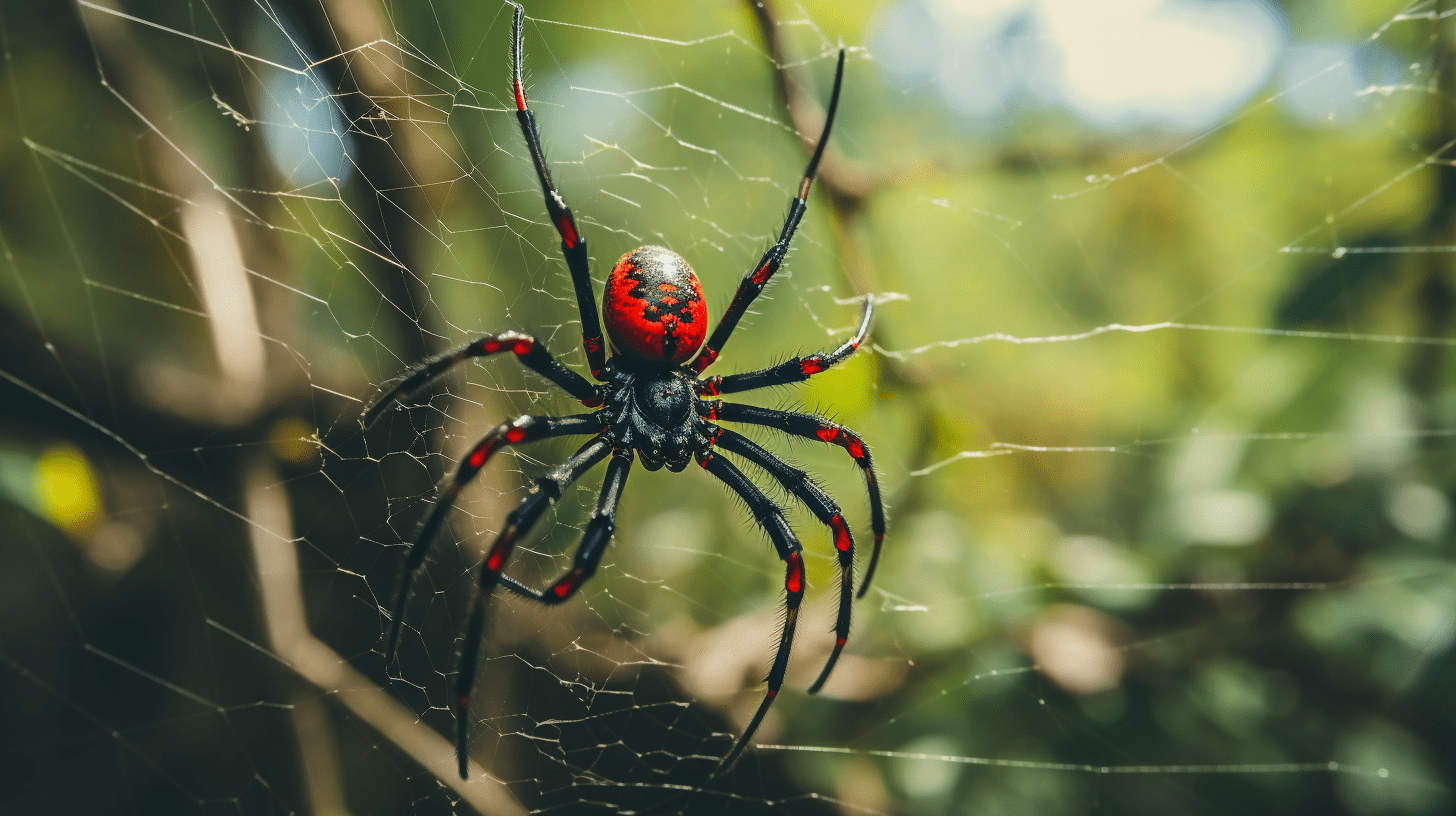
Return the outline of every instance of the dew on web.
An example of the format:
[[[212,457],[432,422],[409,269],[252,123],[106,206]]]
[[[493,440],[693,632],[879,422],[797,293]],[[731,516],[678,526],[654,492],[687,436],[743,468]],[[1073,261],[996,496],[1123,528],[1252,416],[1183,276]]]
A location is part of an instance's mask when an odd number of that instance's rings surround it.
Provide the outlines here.
[[[496,592],[471,705],[470,781],[455,774],[455,665],[480,563],[526,488],[581,445],[570,437],[503,446],[456,500],[406,603],[397,662],[384,660],[399,569],[440,488],[490,428],[524,415],[581,413],[581,406],[505,354],[471,360],[364,428],[360,412],[412,364],[487,332],[528,331],[568,367],[587,373],[573,285],[516,120],[507,56],[512,7],[505,3],[82,3],[0,12],[0,237],[3,412],[0,434],[0,679],[9,780],[4,801],[18,812],[337,813],[1223,813],[1227,811],[1430,814],[1450,808],[1452,585],[1453,308],[1451,14],[1441,3],[1078,3],[903,0],[864,11],[782,3],[718,5],[693,16],[654,0],[526,7],[526,83],[553,175],[588,242],[597,294],[614,259],[641,245],[665,245],[694,265],[714,320],[780,228],[818,131],[841,40],[849,61],[835,132],[791,253],[712,371],[730,375],[837,345],[854,331],[863,295],[877,303],[876,328],[856,357],[800,386],[741,395],[751,405],[824,413],[871,447],[890,519],[881,563],[823,693],[806,694],[835,642],[836,532],[748,467],[803,539],[807,592],[787,683],[740,765],[712,774],[759,704],[782,617],[783,567],[743,507],[704,472],[631,471],[607,557],[573,600],[548,609]],[[601,467],[570,487],[517,547],[506,574],[535,588],[568,573],[601,487]],[[863,476],[843,447],[748,430],[834,495],[865,559],[872,537]]]

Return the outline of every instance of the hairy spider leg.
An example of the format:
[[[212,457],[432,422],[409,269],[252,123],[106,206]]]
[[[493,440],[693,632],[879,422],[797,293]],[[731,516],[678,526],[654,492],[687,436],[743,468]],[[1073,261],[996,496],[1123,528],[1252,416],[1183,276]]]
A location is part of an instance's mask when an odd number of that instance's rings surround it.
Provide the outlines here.
[[[846,360],[861,346],[868,335],[873,315],[873,296],[865,296],[859,324],[854,335],[833,351],[822,351],[801,357],[793,357],[778,365],[755,371],[725,376],[712,376],[701,380],[700,393],[710,395],[739,392],[774,386],[801,382]]]
[[[565,417],[524,416],[493,428],[463,457],[451,480],[438,491],[435,505],[418,530],[405,562],[390,613],[391,623],[385,654],[386,666],[393,661],[397,651],[405,610],[412,585],[433,541],[460,492],[484,467],[494,453],[504,446],[529,442],[556,436],[599,433],[605,427],[599,413]]]
[[[363,414],[363,423],[367,428],[388,408],[398,401],[406,400],[433,380],[455,366],[471,358],[488,356],[505,351],[513,352],[522,363],[561,388],[588,407],[595,407],[601,404],[600,388],[554,359],[543,345],[532,336],[516,332],[506,332],[499,334],[482,336],[458,347],[435,356],[415,366],[402,377],[399,383],[369,406]]]
[[[785,621],[777,651],[766,681],[768,687],[765,697],[747,727],[718,766],[715,776],[730,770],[744,750],[782,687],[786,672],[801,602],[804,594],[805,580],[802,547],[786,521],[781,509],[726,458],[716,455],[710,450],[697,455],[697,461],[707,471],[722,481],[745,501],[758,524],[767,532],[779,556],[785,562]]]
[[[803,177],[796,197],[791,200],[790,209],[778,239],[765,253],[756,267],[743,277],[728,308],[699,354],[690,366],[699,374],[715,361],[743,315],[782,264],[796,229],[806,211],[808,193],[829,138],[839,99],[845,64],[845,50],[840,48],[835,78],[823,129]]]
[[[698,412],[709,419],[758,425],[773,428],[797,436],[838,445],[849,453],[862,470],[868,492],[874,541],[870,560],[856,597],[861,598],[865,595],[875,572],[880,555],[885,529],[885,517],[871,452],[856,433],[844,426],[813,414],[776,410],[719,401],[698,401]]]
[[[459,652],[456,681],[457,749],[458,770],[462,779],[468,779],[469,700],[475,683],[480,646],[484,633],[485,607],[520,536],[527,534],[545,510],[559,499],[564,488],[604,459],[612,450],[610,443],[600,437],[589,441],[570,458],[546,476],[536,481],[522,500],[510,514],[480,568],[477,591],[472,601],[467,630]]]
[[[522,5],[511,3],[515,7],[511,39],[512,89],[518,123],[527,144],[544,196],[547,212],[561,239],[561,249],[571,275],[581,318],[583,345],[592,375],[600,380],[607,363],[596,299],[590,274],[586,242],[579,230],[570,209],[552,180],[534,115],[528,106],[523,79],[523,35],[524,11]]]
[[[810,694],[818,693],[832,671],[846,644],[851,622],[853,587],[854,542],[852,533],[838,504],[802,470],[792,466],[747,438],[728,429],[718,429],[714,443],[717,447],[743,457],[765,471],[801,501],[831,531],[841,573],[839,604],[834,630],[836,637],[835,645],[818,678],[809,689]]]
[[[559,604],[570,598],[594,574],[615,530],[614,517],[634,456],[632,448],[616,448],[609,463],[596,509],[586,527],[575,555],[573,568],[544,591],[528,587],[502,573],[499,580],[502,586],[514,593],[550,605]]]

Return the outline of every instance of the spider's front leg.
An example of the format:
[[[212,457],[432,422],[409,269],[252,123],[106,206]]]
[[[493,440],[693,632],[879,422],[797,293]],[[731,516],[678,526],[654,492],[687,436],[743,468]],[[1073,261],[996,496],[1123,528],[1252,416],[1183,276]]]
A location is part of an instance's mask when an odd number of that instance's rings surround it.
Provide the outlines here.
[[[800,184],[796,197],[790,201],[790,208],[778,239],[765,253],[756,267],[743,277],[728,308],[691,366],[694,371],[700,373],[716,360],[741,318],[783,263],[795,232],[807,208],[807,198],[828,141],[838,104],[844,71],[846,52],[842,47],[839,52],[833,88],[826,113],[824,126]]]
[[[725,773],[734,765],[759,727],[782,686],[786,672],[800,607],[805,590],[805,571],[801,553],[802,547],[786,521],[781,509],[728,460],[710,451],[698,455],[697,461],[707,471],[722,481],[747,503],[755,519],[767,532],[786,568],[785,581],[785,620],[775,658],[766,680],[767,688],[766,695],[748,725],[717,768],[715,775]]]
[[[571,275],[581,318],[584,350],[593,376],[601,380],[607,363],[596,299],[590,275],[586,241],[579,231],[571,211],[551,178],[533,111],[528,106],[523,79],[523,34],[524,12],[522,5],[512,3],[515,9],[513,18],[511,48],[512,76],[512,92],[519,126],[527,144],[539,182],[542,188],[549,217],[561,238],[561,249]]]
[[[439,490],[434,507],[419,528],[406,559],[390,612],[391,623],[385,653],[386,666],[392,662],[396,654],[406,605],[414,579],[433,541],[460,492],[484,467],[494,453],[504,446],[518,444],[556,436],[599,433],[604,428],[602,415],[596,413],[566,417],[525,416],[498,426],[485,435],[463,458],[451,480]]]
[[[511,513],[488,553],[479,573],[477,591],[472,601],[467,628],[460,650],[456,676],[457,752],[458,769],[462,779],[468,779],[469,701],[475,683],[480,647],[484,634],[485,606],[494,588],[499,584],[504,569],[518,539],[529,532],[546,508],[557,501],[566,487],[613,452],[608,440],[599,437],[589,441],[569,459],[545,477],[537,480],[526,496]]]

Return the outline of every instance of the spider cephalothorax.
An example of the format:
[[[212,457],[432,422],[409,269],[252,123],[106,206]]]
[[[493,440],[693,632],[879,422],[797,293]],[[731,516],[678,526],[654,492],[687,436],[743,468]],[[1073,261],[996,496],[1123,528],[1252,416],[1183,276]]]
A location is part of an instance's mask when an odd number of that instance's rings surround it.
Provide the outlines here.
[[[682,471],[692,459],[741,497],[785,564],[785,620],[764,697],[750,723],[721,762],[721,770],[731,766],[746,746],[782,686],[806,583],[802,547],[780,509],[721,452],[733,454],[768,474],[829,529],[841,573],[835,645],[810,693],[820,690],[846,645],[853,597],[854,538],[838,505],[807,474],[718,422],[735,422],[766,427],[844,448],[863,472],[869,494],[874,545],[858,595],[863,596],[874,573],[884,532],[884,516],[870,451],[853,431],[817,415],[725,403],[719,395],[802,381],[852,356],[868,334],[874,302],[866,297],[856,333],[836,349],[793,358],[770,368],[735,375],[699,377],[716,359],[743,314],[780,267],[807,204],[808,193],[832,127],[843,75],[845,54],[841,49],[824,127],[777,240],[742,279],[730,305],[705,343],[707,311],[699,281],[683,257],[663,247],[645,246],[622,255],[607,278],[602,321],[598,318],[584,238],[551,178],[522,82],[523,9],[517,4],[512,29],[512,89],[518,119],[544,193],[548,215],[558,232],[579,305],[585,354],[596,384],[555,360],[536,338],[515,332],[484,336],[415,366],[363,414],[366,425],[461,361],[506,352],[595,411],[567,417],[525,416],[492,429],[467,452],[414,537],[390,611],[385,661],[395,657],[411,583],[457,496],[500,448],[555,436],[586,435],[591,437],[573,456],[535,483],[507,518],[483,562],[459,658],[457,679],[457,758],[462,779],[468,774],[468,710],[484,629],[485,602],[497,586],[544,603],[560,603],[573,595],[597,568],[613,532],[616,508],[634,458],[649,470]],[[503,573],[518,540],[573,481],[610,456],[597,507],[586,527],[571,570],[543,591],[527,587]],[[603,347],[602,322],[614,352],[609,360]]]
[[[645,469],[656,470],[664,466],[674,472],[683,470],[696,452],[706,450],[712,443],[712,427],[694,411],[696,396],[690,377],[674,370],[664,371],[617,372],[609,382],[603,412],[608,423],[606,433],[616,444],[633,448]]]

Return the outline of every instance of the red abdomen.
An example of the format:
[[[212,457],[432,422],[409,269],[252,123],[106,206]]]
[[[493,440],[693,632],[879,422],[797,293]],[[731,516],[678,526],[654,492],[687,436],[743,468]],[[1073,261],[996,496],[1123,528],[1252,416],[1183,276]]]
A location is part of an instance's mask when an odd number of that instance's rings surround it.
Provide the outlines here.
[[[647,246],[635,249],[622,256],[611,270],[604,293],[603,315],[606,331],[617,352],[646,362],[667,365],[680,364],[693,356],[706,338],[707,311],[699,281],[685,259],[664,247]]]

